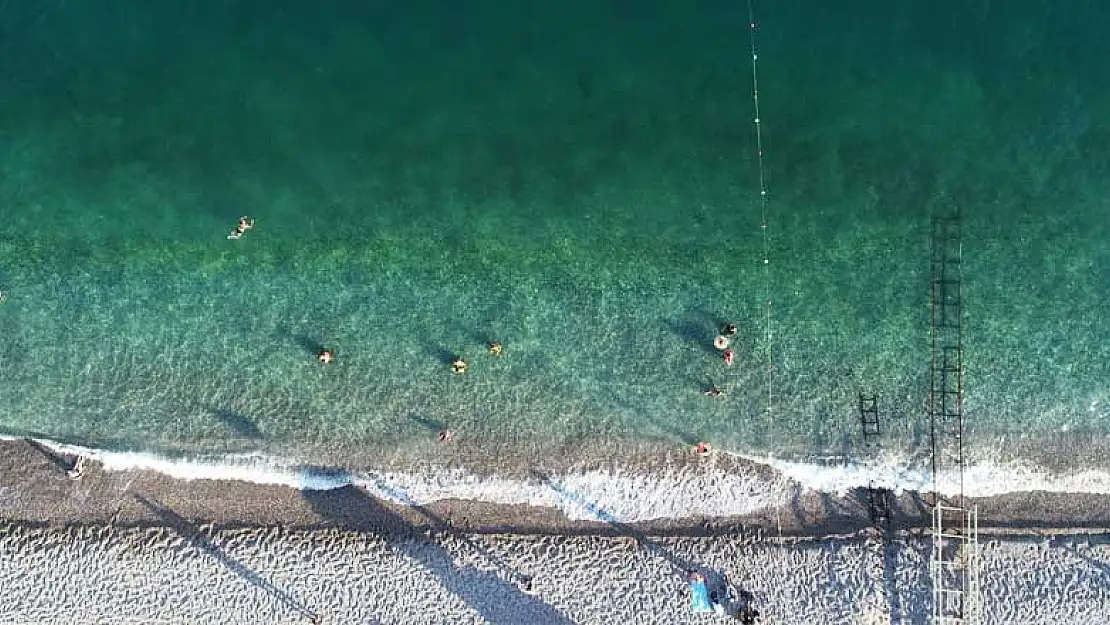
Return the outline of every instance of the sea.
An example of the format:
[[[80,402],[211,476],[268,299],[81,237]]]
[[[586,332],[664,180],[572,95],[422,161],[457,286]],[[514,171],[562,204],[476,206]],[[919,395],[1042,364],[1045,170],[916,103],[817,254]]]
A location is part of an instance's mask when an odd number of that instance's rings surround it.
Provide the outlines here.
[[[813,468],[867,464],[927,466],[931,447],[933,220],[958,217],[963,437],[966,463],[1051,476],[1098,475],[1096,490],[1110,492],[1110,117],[1110,3],[954,0],[868,2],[671,0],[449,1],[46,0],[0,4],[0,434],[113,453],[217,467],[225,459],[263,456],[313,466],[374,467],[386,458],[436,458],[443,429],[476,450],[526,449],[538,459],[627,442],[677,448],[708,441],[714,450]],[[875,397],[880,433],[864,436],[860,397]],[[736,324],[730,366],[713,342],[726,323]],[[242,216],[254,226],[231,238]]]

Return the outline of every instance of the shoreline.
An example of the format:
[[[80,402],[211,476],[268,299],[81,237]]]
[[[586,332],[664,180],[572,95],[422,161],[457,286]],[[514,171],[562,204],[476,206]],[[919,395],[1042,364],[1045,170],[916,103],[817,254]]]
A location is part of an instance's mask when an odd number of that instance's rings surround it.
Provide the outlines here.
[[[573,520],[555,508],[455,500],[406,505],[376,497],[354,484],[330,490],[302,490],[282,485],[206,479],[182,480],[150,470],[106,470],[95,461],[85,461],[80,480],[66,475],[73,459],[47,453],[25,440],[0,442],[0,551],[9,562],[0,575],[9,603],[0,623],[270,623],[295,625],[357,622],[402,624],[525,623],[564,625],[581,622],[705,623],[705,615],[691,613],[685,572],[696,569],[718,582],[726,576],[749,594],[767,622],[799,625],[820,622],[924,622],[931,608],[929,511],[920,495],[906,491],[891,502],[892,524],[880,531],[870,524],[864,489],[838,496],[797,486],[787,504],[727,518],[685,517],[639,522]],[[984,622],[1103,623],[1110,611],[1105,562],[1110,562],[1110,496],[1020,493],[979,500]]]
[[[714,459],[717,469],[757,474],[766,487],[782,489],[776,501],[753,493],[752,509],[744,514],[671,516],[628,522],[586,501],[582,504],[595,518],[569,518],[564,510],[542,505],[496,503],[455,498],[405,504],[376,495],[371,489],[352,484],[319,490],[224,479],[181,479],[150,470],[105,470],[96,462],[86,461],[82,478],[73,480],[66,474],[74,459],[27,441],[0,441],[0,519],[10,525],[42,526],[147,526],[164,524],[166,519],[144,502],[152,502],[178,516],[216,527],[281,527],[310,530],[331,528],[389,534],[455,531],[474,533],[590,535],[726,536],[804,538],[855,535],[873,531],[865,487],[838,494],[812,490],[761,465],[723,456]],[[979,509],[980,533],[993,535],[1110,532],[1110,495],[1033,491],[970,499]],[[886,529],[893,533],[912,533],[927,527],[930,521],[926,494],[906,490],[889,498],[890,522]],[[658,466],[673,469],[679,458],[663,458]]]

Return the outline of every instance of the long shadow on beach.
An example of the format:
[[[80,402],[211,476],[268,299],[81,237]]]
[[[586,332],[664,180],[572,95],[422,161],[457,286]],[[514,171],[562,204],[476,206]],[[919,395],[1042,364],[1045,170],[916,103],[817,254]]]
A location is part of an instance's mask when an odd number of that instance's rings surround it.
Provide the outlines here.
[[[496,567],[502,575],[514,583],[524,586],[531,586],[532,576],[521,573],[508,563],[463,533],[455,532],[451,523],[433,512],[428,508],[409,499],[406,493],[390,487],[381,481],[375,480],[375,487],[384,492],[388,492],[392,498],[400,501],[407,507],[422,515],[428,522],[434,531],[449,533],[482,559]]]
[[[633,539],[639,547],[666,561],[672,567],[672,572],[685,582],[691,572],[699,572],[705,577],[711,592],[724,596],[730,584],[725,572],[696,565],[690,561],[680,557],[633,526],[616,520],[613,515],[581,496],[559,485],[544,472],[533,469],[532,475],[563,498],[587,509],[598,518],[615,529],[622,535]],[[744,622],[755,622],[744,619],[759,616],[754,604],[755,599],[751,592],[736,587],[736,595],[730,600],[726,600],[724,605],[728,614]]]
[[[625,536],[632,538],[640,547],[661,557],[671,565],[673,572],[683,577],[691,570],[702,570],[690,562],[674,554],[633,526],[616,520],[612,515],[595,504],[587,501],[575,493],[569,491],[553,481],[546,473],[534,469],[531,474],[547,487],[553,490],[566,500],[571,501],[591,511],[596,517],[609,525]],[[711,571],[704,571],[716,574]]]
[[[330,490],[303,490],[303,495],[317,514],[331,522],[347,528],[384,534],[397,538],[396,546],[437,578],[442,586],[459,597],[480,614],[484,621],[496,625],[513,625],[524,623],[543,625],[574,625],[573,621],[539,599],[528,594],[515,584],[507,581],[497,574],[457,565],[452,554],[434,541],[425,539],[417,534],[413,525],[356,487],[351,485]],[[446,527],[446,523],[422,510],[437,526]],[[491,559],[486,551],[478,551],[496,563],[504,571],[503,563]],[[472,541],[466,541],[469,546],[476,546]]]
[[[191,544],[211,556],[250,584],[268,593],[288,608],[304,617],[310,622],[317,622],[315,613],[297,601],[287,593],[261,577],[255,572],[229,556],[207,538],[196,526],[167,507],[136,494],[132,495],[137,501],[156,515],[165,523]]]
[[[74,468],[74,463],[63,455],[57,453],[31,438],[25,438],[24,441],[31,447],[40,453],[59,469],[64,472],[67,472]]]

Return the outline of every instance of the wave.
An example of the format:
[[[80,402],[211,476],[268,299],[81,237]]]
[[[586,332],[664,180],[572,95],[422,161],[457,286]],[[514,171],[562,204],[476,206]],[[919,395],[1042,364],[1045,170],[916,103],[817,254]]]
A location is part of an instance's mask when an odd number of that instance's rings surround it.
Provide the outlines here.
[[[556,508],[569,519],[609,522],[638,522],[658,519],[713,518],[748,515],[790,504],[798,488],[841,494],[867,486],[888,488],[896,492],[933,490],[929,471],[900,465],[893,457],[866,463],[854,463],[835,459],[833,463],[809,463],[737,454],[729,455],[773,469],[774,477],[723,470],[710,463],[643,473],[634,469],[582,471],[527,480],[475,475],[459,470],[443,470],[428,474],[345,470],[300,464],[259,453],[222,455],[217,457],[172,458],[149,453],[109,451],[39,439],[32,440],[59,453],[80,456],[99,462],[106,471],[150,470],[183,480],[233,480],[311,490],[328,490],[353,485],[380,499],[413,507],[451,498],[498,504]],[[964,493],[973,498],[1029,491],[1110,494],[1110,472],[1085,470],[1062,475],[1018,465],[980,464],[964,469]],[[954,475],[940,474],[939,484],[957,484]],[[0,440],[23,440],[19,437],[0,436]],[[941,493],[955,494],[942,487]]]

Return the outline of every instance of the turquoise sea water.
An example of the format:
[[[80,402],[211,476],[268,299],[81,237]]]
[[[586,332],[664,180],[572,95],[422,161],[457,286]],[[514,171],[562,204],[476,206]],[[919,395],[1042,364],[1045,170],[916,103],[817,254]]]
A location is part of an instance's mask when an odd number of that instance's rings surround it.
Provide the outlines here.
[[[778,2],[757,4],[760,90],[769,194],[766,268],[754,133],[747,5],[727,2],[359,2],[0,2],[0,290],[0,431],[120,449],[172,452],[269,450],[318,461],[339,452],[361,463],[422,445],[444,426],[470,441],[572,452],[583,441],[632,439],[682,444],[704,439],[737,451],[799,455],[861,454],[857,392],[878,393],[888,447],[919,454],[927,444],[930,217],[959,207],[964,215],[968,435],[980,459],[1000,454],[1044,462],[1092,463],[1110,426],[1110,244],[1110,75],[1104,3],[1070,3],[1067,12],[1038,2]],[[739,323],[736,366],[725,369],[711,344],[719,323]],[[770,296],[774,374],[767,403],[765,299]],[[240,241],[225,239],[241,214],[258,222]],[[323,366],[313,356],[322,345],[336,349],[339,362]],[[466,376],[450,375],[454,355],[471,361]],[[489,339],[506,346],[500,359],[484,353]],[[701,394],[712,383],[726,391],[723,400]]]

